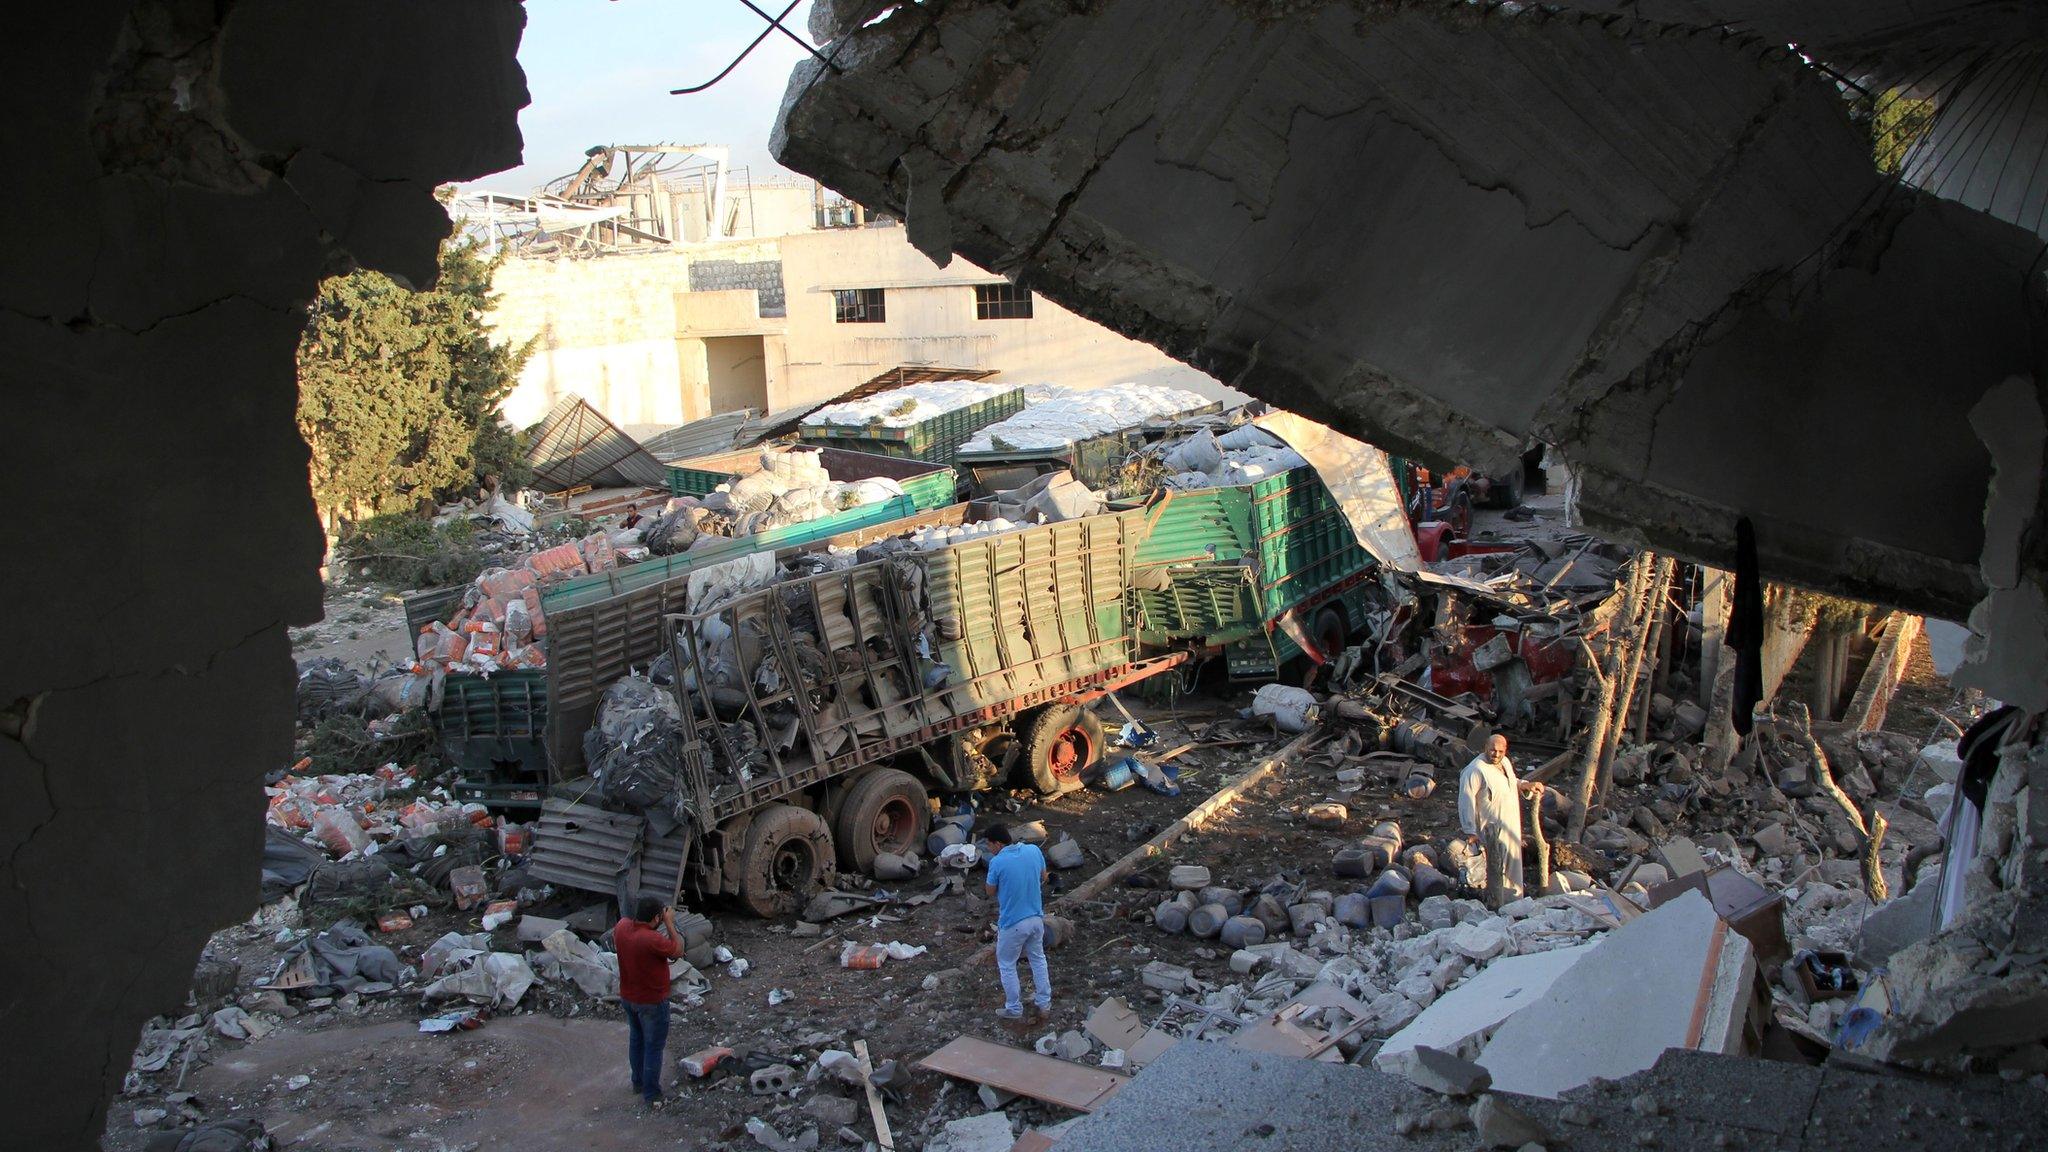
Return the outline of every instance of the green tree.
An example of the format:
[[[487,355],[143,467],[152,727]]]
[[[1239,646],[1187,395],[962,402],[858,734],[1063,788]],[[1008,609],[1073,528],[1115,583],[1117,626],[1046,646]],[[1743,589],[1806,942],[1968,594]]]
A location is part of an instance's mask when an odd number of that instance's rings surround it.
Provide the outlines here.
[[[528,351],[494,341],[482,318],[491,304],[490,281],[496,263],[484,257],[473,242],[452,239],[441,247],[439,280],[432,290],[411,292],[378,272],[360,271],[328,280],[313,306],[299,350],[299,427],[312,451],[312,483],[317,503],[335,531],[369,515],[418,511],[495,478],[509,489],[530,480],[520,439],[497,415],[497,405],[511,392]]]

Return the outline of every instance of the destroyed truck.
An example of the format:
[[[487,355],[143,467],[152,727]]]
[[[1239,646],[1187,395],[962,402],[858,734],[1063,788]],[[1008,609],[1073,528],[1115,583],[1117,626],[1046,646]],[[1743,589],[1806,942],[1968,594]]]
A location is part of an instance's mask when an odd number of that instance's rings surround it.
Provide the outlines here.
[[[1019,770],[1048,793],[1076,784],[1105,746],[1089,700],[1183,664],[1186,652],[1140,653],[1125,594],[1143,514],[1129,510],[984,535],[926,530],[924,547],[913,537],[861,552],[881,558],[781,580],[665,620],[674,669],[675,779],[667,800],[633,815],[596,806],[584,781],[559,787],[544,808],[531,868],[536,880],[623,896],[650,889],[690,898],[729,897],[758,915],[794,912],[844,869],[867,871],[881,853],[902,853],[924,847],[931,791],[966,792],[997,784]],[[731,565],[766,572],[770,558],[756,555]]]
[[[457,768],[457,797],[507,808],[535,808],[549,780],[572,774],[582,765],[582,740],[601,692],[635,666],[644,666],[661,651],[661,620],[695,568],[751,553],[803,545],[871,526],[894,522],[951,503],[955,483],[950,468],[826,448],[817,450],[820,464],[836,480],[889,479],[905,493],[807,521],[722,540],[691,550],[553,584],[540,591],[541,615],[547,622],[545,667],[501,670],[488,675],[452,671],[443,678],[439,700],[430,713],[444,756]],[[762,450],[756,448],[670,464],[667,479],[676,495],[702,495],[761,469]],[[408,632],[415,637],[463,609],[470,584],[412,594],[404,599]]]

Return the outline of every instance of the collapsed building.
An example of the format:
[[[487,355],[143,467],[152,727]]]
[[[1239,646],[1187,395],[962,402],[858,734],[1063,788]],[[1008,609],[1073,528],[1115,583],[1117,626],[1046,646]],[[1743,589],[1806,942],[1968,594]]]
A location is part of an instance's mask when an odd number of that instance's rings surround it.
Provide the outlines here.
[[[955,251],[1268,398],[1396,449],[1489,464],[1546,439],[1582,470],[1579,508],[1595,527],[1732,567],[1738,513],[1753,519],[1763,573],[1953,617],[1977,610],[1978,657],[1965,678],[2033,715],[2045,707],[2041,449],[2037,184],[2018,144],[2039,130],[2028,84],[2043,36],[2038,10],[2018,4],[1715,3],[1191,5],[1165,27],[1149,5],[960,2],[905,6],[853,32],[886,5],[819,4],[843,42],[794,78],[780,155],[871,207],[896,212],[936,258]],[[425,284],[447,222],[431,189],[517,163],[519,8],[509,3],[313,5],[243,0],[203,10],[162,3],[94,3],[34,11],[7,49],[12,138],[43,170],[18,188],[13,241],[0,250],[9,424],[1,577],[11,601],[0,706],[5,805],[8,1020],[24,1075],[8,1078],[20,1140],[56,1146],[92,1139],[143,1018],[183,994],[205,936],[252,907],[262,835],[255,781],[289,750],[292,672],[285,629],[317,618],[320,545],[291,407],[301,310],[324,275],[356,264]],[[1912,961],[1935,976],[1900,1012],[1894,1052],[1922,1057],[2023,1039],[2040,986],[2040,868],[2048,783],[2037,737],[2016,726],[1988,796],[1998,828],[1974,866],[1971,912]],[[1945,106],[1903,182],[1878,175],[1846,92],[1921,91]],[[147,508],[117,529],[80,533],[81,508],[131,508],[144,476]],[[130,947],[110,963],[106,909]],[[74,542],[55,580],[52,540]]]

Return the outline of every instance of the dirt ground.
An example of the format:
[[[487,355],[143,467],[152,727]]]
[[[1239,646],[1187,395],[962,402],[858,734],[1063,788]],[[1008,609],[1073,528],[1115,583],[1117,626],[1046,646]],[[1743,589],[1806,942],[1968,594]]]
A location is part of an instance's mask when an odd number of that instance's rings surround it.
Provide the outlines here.
[[[378,668],[412,658],[412,645],[405,629],[402,594],[365,586],[328,584],[323,599],[324,619],[316,624],[292,630],[291,638],[295,657],[302,666],[314,660],[332,657],[356,669]]]
[[[1001,995],[992,961],[971,966],[993,911],[976,889],[889,917],[837,920],[815,939],[792,936],[793,922],[766,922],[712,907],[721,942],[752,966],[742,978],[711,970],[712,989],[700,1005],[677,1011],[669,1041],[671,1102],[661,1112],[633,1100],[626,1083],[623,1017],[616,1006],[543,984],[521,1009],[469,1033],[419,1035],[420,1002],[405,994],[305,1011],[259,1042],[215,1040],[212,1054],[182,1084],[207,1117],[256,1115],[291,1149],[440,1149],[523,1145],[530,1147],[750,1146],[743,1124],[758,1114],[793,1135],[806,1124],[798,1100],[752,1098],[737,1079],[697,1085],[675,1083],[674,1058],[713,1044],[772,1055],[803,1068],[822,1049],[866,1039],[875,1060],[900,1062],[890,1113],[902,1147],[913,1148],[972,1101],[963,1087],[909,1066],[962,1033],[1025,1046],[1045,1030],[1079,1029],[1091,1008],[1113,994],[1154,1015],[1159,996],[1139,984],[1138,970],[1152,958],[1189,966],[1203,979],[1229,983],[1228,949],[1188,936],[1167,936],[1149,925],[1168,866],[1204,863],[1219,883],[1248,887],[1282,874],[1338,884],[1329,867],[1335,850],[1386,817],[1398,819],[1409,839],[1442,835],[1456,822],[1452,789],[1423,802],[1385,799],[1393,790],[1371,776],[1351,794],[1336,785],[1334,765],[1311,756],[1272,774],[1125,884],[1065,911],[1076,921],[1076,939],[1051,956],[1056,994],[1051,1024],[1020,1035],[995,1018]],[[1182,796],[1165,797],[1136,786],[1117,793],[1079,791],[995,818],[1044,821],[1050,834],[1068,833],[1084,844],[1085,865],[1054,876],[1054,892],[1066,891],[1140,844],[1281,744],[1270,734],[1262,743],[1195,751],[1182,759]],[[1160,749],[1197,739],[1210,725],[1235,718],[1226,701],[1208,700],[1182,710],[1134,709],[1160,732]],[[275,929],[237,926],[217,936],[215,953],[242,962],[244,987],[275,965]],[[116,1100],[103,1146],[116,1152],[142,1148],[145,1135],[131,1120],[136,1107],[163,1106],[173,1079],[165,1074],[146,1095]],[[843,970],[837,956],[846,940],[924,945],[928,954],[876,970]],[[385,939],[412,960],[444,931],[480,931],[473,915],[449,913]],[[1309,828],[1299,813],[1325,798],[1348,802],[1353,816],[1344,829]],[[558,915],[594,901],[571,892],[539,912]],[[771,1011],[770,990],[793,994]],[[1045,1108],[1040,1123],[1065,1118]]]

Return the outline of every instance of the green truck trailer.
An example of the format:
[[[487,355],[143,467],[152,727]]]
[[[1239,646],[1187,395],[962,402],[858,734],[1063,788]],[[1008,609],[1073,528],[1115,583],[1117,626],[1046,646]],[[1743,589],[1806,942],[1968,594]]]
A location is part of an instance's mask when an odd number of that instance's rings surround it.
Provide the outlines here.
[[[1347,636],[1363,625],[1376,559],[1359,543],[1348,520],[1314,469],[1304,465],[1245,484],[1189,490],[1164,490],[1128,505],[1145,517],[1134,557],[1133,592],[1138,636],[1151,647],[1191,647],[1223,654],[1233,679],[1273,678],[1290,659],[1304,654],[1304,640],[1326,654],[1342,647]]]
[[[439,705],[431,714],[442,753],[456,769],[458,796],[513,809],[536,809],[547,783],[582,767],[582,737],[603,688],[661,653],[661,616],[677,608],[691,571],[752,553],[813,546],[824,540],[906,520],[948,501],[955,483],[950,468],[825,448],[821,462],[836,480],[891,478],[905,488],[902,496],[700,548],[558,583],[541,594],[548,630],[546,667],[489,674],[453,672],[445,676]],[[447,622],[462,605],[468,584],[413,594],[405,599],[406,621],[412,637],[435,620]],[[705,476],[713,466],[728,468],[704,492],[759,465],[758,448],[690,461]]]
[[[954,467],[958,448],[977,432],[1024,409],[1027,402],[1021,386],[914,423],[899,426],[878,422],[862,424],[833,423],[809,418],[799,426],[799,441],[817,446],[918,461]]]

